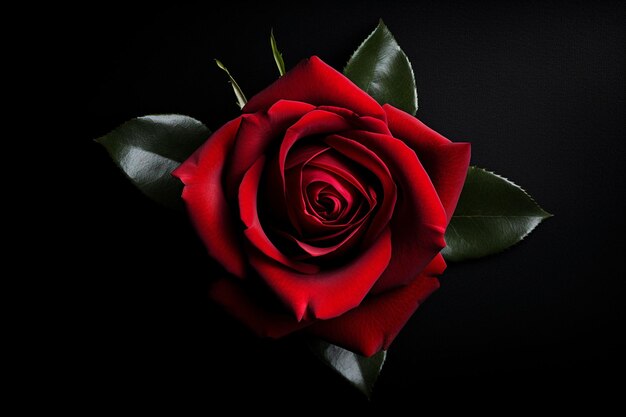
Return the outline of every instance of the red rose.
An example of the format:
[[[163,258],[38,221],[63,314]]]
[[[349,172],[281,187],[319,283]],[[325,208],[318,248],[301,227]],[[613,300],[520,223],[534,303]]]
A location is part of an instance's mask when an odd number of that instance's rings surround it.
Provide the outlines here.
[[[250,100],[243,109],[243,115],[225,125],[173,173],[185,183],[183,195],[192,220],[210,255],[222,264],[227,273],[211,285],[210,296],[259,334],[278,338],[299,329],[366,356],[387,348],[420,303],[440,285],[436,277],[447,267],[439,252],[445,246],[444,232],[453,213],[466,176],[470,154],[470,144],[450,142],[412,116],[389,105],[381,106],[371,97],[317,57],[309,58]]]

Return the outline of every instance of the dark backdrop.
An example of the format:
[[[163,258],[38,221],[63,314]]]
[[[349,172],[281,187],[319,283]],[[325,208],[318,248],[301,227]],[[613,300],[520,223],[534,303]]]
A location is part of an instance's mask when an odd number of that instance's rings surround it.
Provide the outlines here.
[[[611,375],[620,377],[624,324],[624,94],[624,12],[617,2],[541,2],[518,5],[505,2],[474,4],[439,2],[380,2],[249,5],[230,1],[210,9],[191,5],[141,8],[90,6],[72,23],[70,40],[77,62],[71,73],[85,97],[80,102],[86,122],[78,133],[84,179],[76,219],[80,227],[82,256],[90,264],[72,290],[79,305],[72,319],[76,329],[69,353],[76,359],[81,397],[115,408],[122,405],[158,411],[166,404],[228,405],[233,410],[253,404],[273,410],[289,398],[309,407],[336,402],[368,407],[409,400],[417,411],[425,405],[442,405],[433,394],[443,394],[455,403],[459,392],[477,392],[476,403],[506,395],[516,406],[538,397],[554,398],[564,387],[569,404],[588,397],[594,388],[608,389]],[[288,68],[314,53],[339,70],[381,16],[413,63],[420,102],[419,118],[452,140],[472,142],[472,162],[508,177],[528,190],[547,211],[555,214],[520,244],[500,255],[449,267],[441,280],[442,286],[416,313],[392,346],[371,405],[305,353],[293,350],[296,341],[270,342],[257,339],[206,299],[206,284],[216,270],[185,218],[152,204],[125,180],[101,147],[91,141],[130,118],[153,113],[183,113],[202,120],[212,131],[238,114],[231,89],[212,58],[222,59],[249,97],[277,78],[268,38],[272,26]]]

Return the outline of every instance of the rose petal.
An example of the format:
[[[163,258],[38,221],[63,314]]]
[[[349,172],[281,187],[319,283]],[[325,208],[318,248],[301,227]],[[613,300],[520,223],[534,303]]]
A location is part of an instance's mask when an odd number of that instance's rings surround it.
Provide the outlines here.
[[[287,130],[279,149],[279,165],[280,171],[284,173],[287,162],[287,156],[291,149],[299,140],[310,136],[335,133],[343,131],[352,128],[352,125],[344,118],[334,113],[320,110],[315,110],[306,114]]]
[[[386,230],[372,246],[351,262],[334,269],[321,271],[314,275],[306,275],[297,273],[287,268],[256,251],[250,252],[250,260],[251,264],[268,285],[294,314],[297,319],[310,318],[327,319],[336,317],[355,307],[360,303],[387,266],[391,255],[391,239],[389,230]]]
[[[362,196],[371,203],[371,197],[364,185],[368,184],[368,182],[361,173],[358,165],[350,166],[349,161],[343,160],[343,155],[335,152],[326,152],[312,159],[308,164],[309,165],[322,168],[337,175],[348,182],[359,191]]]
[[[387,125],[386,120],[382,120],[371,116],[360,116],[353,111],[345,108],[323,105],[325,106],[318,106],[317,109],[331,112],[340,115],[347,120],[349,120],[357,129],[364,130],[376,133],[391,135],[389,128]]]
[[[271,107],[268,111],[255,114],[247,114],[243,116],[229,160],[225,174],[226,187],[231,197],[235,196],[244,174],[256,160],[266,153],[267,149],[273,141],[280,140],[287,129],[304,115],[316,108],[310,104],[292,101],[280,100]]]
[[[244,230],[244,234],[255,247],[267,256],[293,269],[306,274],[313,274],[319,271],[319,267],[312,265],[294,261],[282,253],[270,240],[264,231],[259,219],[257,205],[257,197],[259,184],[264,165],[265,158],[261,157],[248,171],[243,178],[239,191],[239,206],[241,219],[247,228]]]
[[[388,168],[398,187],[398,198],[390,224],[392,235],[393,254],[387,269],[376,284],[373,291],[379,292],[407,283],[425,267],[445,245],[444,236],[447,220],[446,213],[430,180],[413,150],[401,141],[390,136],[360,131],[344,132],[344,136],[349,137],[368,148],[381,159]]]
[[[224,266],[227,271],[238,277],[245,277],[246,264],[238,237],[239,233],[226,201],[226,197],[222,185],[222,172],[241,121],[241,117],[229,122],[217,131],[188,159],[172,173],[185,184],[182,195],[188,209],[189,215],[200,237],[203,241],[210,255]]]
[[[279,172],[278,162],[271,164],[270,173],[268,180],[269,189],[272,194],[269,200],[275,213],[284,213],[291,220],[299,218],[298,213],[307,213],[308,216],[313,217],[306,209],[306,200],[301,191],[302,187],[301,172],[302,168],[306,163],[317,155],[330,149],[322,144],[308,144],[295,152],[291,152],[288,156],[285,162],[285,172]],[[290,226],[294,228],[300,236],[304,235],[301,227],[298,221],[292,221]],[[276,184],[282,181],[285,185],[280,188],[284,190],[281,196],[277,196],[278,193]],[[291,194],[291,201],[287,202],[287,189],[293,190]],[[278,201],[282,201],[285,203],[283,207],[276,207]]]
[[[353,186],[338,175],[333,175],[326,170],[308,165],[302,171],[302,188],[304,192],[309,185],[319,182],[326,184],[330,192],[341,198],[343,204],[347,210],[350,210],[355,201],[359,201],[363,197]]]
[[[286,242],[294,244],[301,252],[292,256],[293,260],[298,261],[306,262],[311,260],[311,258],[316,258],[316,261],[325,260],[342,256],[360,240],[366,228],[364,226],[365,222],[361,220],[343,228],[339,231],[327,236],[309,239],[301,239],[291,234],[278,230],[272,229],[276,236],[282,238]]]
[[[292,168],[298,167],[300,168],[309,161],[318,155],[330,149],[328,146],[322,143],[311,143],[293,150],[293,152],[290,152],[285,162],[285,170],[294,169]]]
[[[305,146],[295,147],[287,156],[285,164],[286,169],[285,178],[288,190],[294,190],[290,200],[294,204],[288,203],[291,212],[290,217],[294,219],[300,219],[304,225],[304,229],[310,234],[323,236],[329,232],[325,225],[337,226],[350,224],[361,211],[363,198],[367,202],[370,212],[377,205],[375,192],[368,187],[367,191],[362,184],[368,184],[359,171],[361,168],[347,160],[340,154],[335,152],[328,155],[329,146],[314,144],[306,144]],[[333,219],[310,218],[315,217],[319,203],[309,198],[311,193],[321,193],[323,188],[329,191],[328,197],[331,198],[332,187],[322,180],[330,175],[338,177],[327,182],[348,182],[340,187],[345,190],[351,190],[355,188],[358,193],[349,192],[337,196],[341,201],[348,204],[343,204],[341,213]],[[304,237],[300,224],[297,220],[294,225],[305,241],[311,236]],[[316,171],[314,167],[325,171]],[[301,194],[296,193],[299,188]],[[330,233],[335,234],[336,230]],[[316,172],[321,174],[316,176]]]
[[[292,224],[298,233],[298,241],[307,241],[316,240],[320,242],[343,234],[347,236],[351,232],[343,233],[344,229],[363,222],[376,206],[376,199],[369,196],[365,200],[368,204],[362,204],[363,198],[356,199],[357,191],[349,192],[348,189],[352,189],[351,184],[325,170],[318,168],[314,168],[312,173],[310,169],[305,169],[301,172],[290,171],[286,173],[286,187],[288,192],[287,208]],[[327,186],[333,188],[345,201],[349,199],[356,202],[353,207],[346,207],[346,216],[341,216],[334,220],[322,218],[311,206],[306,194],[300,191],[317,182],[322,182]],[[304,169],[309,167],[303,165]]]
[[[352,244],[358,240],[362,235],[364,230],[361,223],[356,227],[340,242],[331,246],[315,246],[298,240],[293,238],[294,242],[309,255],[312,257],[322,257],[330,255],[335,258],[344,254],[348,250],[352,248]]]
[[[352,126],[343,118],[336,114],[319,110],[315,110],[308,113],[288,129],[284,137],[279,150],[277,162],[278,162],[278,167],[270,167],[270,174],[279,175],[281,183],[272,186],[277,187],[281,185],[284,192],[287,197],[287,201],[293,201],[298,198],[302,198],[300,191],[300,185],[292,183],[288,190],[285,179],[285,171],[287,163],[287,156],[291,149],[299,140],[310,136],[346,130]],[[300,215],[290,208],[289,203],[287,212],[293,224],[297,229]],[[287,195],[290,190],[293,194],[291,198]],[[301,205],[304,206],[304,200]]]
[[[314,56],[308,59],[303,60],[295,67],[265,89],[250,99],[243,109],[243,113],[252,113],[268,109],[272,104],[281,99],[301,101],[318,106],[327,105],[351,109],[358,114],[372,116],[382,120],[386,120],[386,116],[380,105],[371,97],[342,74],[325,63],[319,57]]]
[[[453,143],[427,126],[416,118],[386,103],[383,107],[387,114],[390,128],[394,137],[400,138],[413,148],[431,179],[436,189],[449,221],[453,214],[465,181],[470,159],[470,143]]]
[[[347,220],[345,224],[331,225],[338,230],[331,230],[331,233],[320,236],[303,238],[303,242],[320,246],[332,242],[336,242],[343,239],[355,229],[364,223],[368,216],[369,212],[365,207],[365,203],[361,202],[360,206],[355,213],[352,218]],[[328,226],[328,224],[321,224],[324,226]]]
[[[366,240],[369,241],[377,237],[390,220],[394,209],[397,197],[397,191],[396,186],[386,165],[376,154],[361,144],[357,142],[339,135],[331,135],[324,139],[327,144],[353,161],[359,164],[368,170],[376,177],[380,184],[383,192],[382,201],[378,210],[368,230]]]
[[[261,301],[257,291],[253,292],[245,288],[243,283],[236,283],[226,278],[222,278],[210,284],[209,293],[210,297],[223,307],[229,313],[242,322],[258,335],[262,337],[279,338],[309,325],[311,322],[303,321],[298,322],[290,315],[272,311],[267,305]]]
[[[379,133],[387,135],[392,135],[386,122],[376,118],[367,116],[363,116],[358,120],[361,125],[360,130],[369,131],[375,133]]]
[[[337,318],[325,321],[318,321],[305,330],[329,342],[340,346],[352,351],[369,357],[382,350],[388,349],[390,345],[420,304],[433,292],[440,286],[436,277],[444,271],[446,266],[441,255],[437,255],[422,273],[415,278],[410,284],[367,299],[358,307]]]

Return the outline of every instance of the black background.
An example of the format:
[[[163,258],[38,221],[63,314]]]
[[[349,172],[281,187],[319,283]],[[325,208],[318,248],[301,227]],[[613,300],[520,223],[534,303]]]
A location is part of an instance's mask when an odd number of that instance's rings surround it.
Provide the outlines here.
[[[245,4],[230,1],[210,9],[193,6],[134,8],[94,7],[73,22],[70,40],[77,62],[71,73],[81,92],[82,123],[78,131],[82,168],[81,203],[75,208],[83,258],[90,265],[73,289],[78,305],[72,318],[77,341],[68,350],[75,360],[81,396],[103,406],[159,410],[165,405],[197,404],[208,410],[222,403],[235,410],[251,405],[274,411],[287,401],[325,408],[334,402],[355,407],[386,407],[389,403],[410,402],[414,411],[426,405],[444,405],[435,394],[441,394],[454,404],[460,393],[474,393],[473,401],[480,405],[503,395],[516,407],[538,398],[558,399],[563,388],[567,404],[589,399],[596,388],[610,401],[610,376],[621,376],[624,323],[624,95],[624,12],[617,2],[532,2],[521,5],[505,2],[474,4],[439,2],[396,2]],[[452,140],[472,142],[472,163],[496,171],[523,186],[554,217],[543,223],[527,240],[503,254],[447,268],[440,288],[417,312],[393,344],[371,404],[305,353],[297,350],[298,340],[275,342],[256,339],[206,298],[206,283],[217,270],[184,217],[166,211],[148,201],[128,183],[99,146],[91,141],[132,117],[157,113],[182,113],[198,118],[213,130],[239,114],[232,91],[212,58],[222,59],[249,97],[277,78],[268,38],[272,26],[288,68],[314,53],[338,69],[382,17],[410,59],[416,74],[420,106],[417,117]]]

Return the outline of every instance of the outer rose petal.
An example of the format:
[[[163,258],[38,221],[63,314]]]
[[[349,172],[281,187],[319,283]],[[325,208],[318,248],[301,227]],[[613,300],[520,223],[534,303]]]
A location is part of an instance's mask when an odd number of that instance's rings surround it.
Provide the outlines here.
[[[347,108],[362,116],[373,116],[382,120],[386,120],[386,116],[380,105],[371,97],[342,74],[325,63],[319,57],[314,56],[308,59],[303,60],[295,67],[275,82],[249,100],[242,110],[245,113],[252,113],[268,109],[273,104],[280,99],[301,101],[318,106],[326,105]]]
[[[331,112],[339,115],[352,122],[356,128],[377,133],[386,134],[390,135],[391,133],[387,124],[386,119],[384,120],[369,116],[360,116],[353,111],[344,108],[333,106],[324,105],[316,107],[317,109]]]
[[[238,238],[240,234],[233,222],[222,185],[222,172],[241,121],[240,117],[229,122],[217,131],[188,159],[172,173],[185,184],[182,197],[186,203],[190,217],[197,231],[204,243],[210,255],[224,266],[227,271],[239,277],[245,277],[246,264]]]
[[[433,292],[439,288],[439,280],[435,277],[445,270],[446,265],[441,255],[437,255],[421,274],[416,277],[410,284],[365,300],[360,306],[337,318],[325,321],[316,322],[306,330],[311,333],[329,342],[366,356],[371,356],[380,351],[388,348],[397,335],[420,304]]]
[[[465,181],[470,159],[470,143],[453,143],[421,122],[416,118],[386,103],[383,107],[387,114],[389,127],[394,137],[401,139],[411,147],[417,154],[420,160],[431,179],[435,187],[446,212],[449,221],[453,214]]]
[[[264,337],[279,338],[304,327],[311,323],[304,321],[299,322],[289,315],[269,311],[267,307],[260,302],[257,296],[245,288],[243,283],[234,282],[226,278],[222,278],[212,283],[209,290],[210,297],[224,307],[229,313],[242,322],[260,336]]]
[[[389,265],[372,290],[377,293],[406,284],[424,269],[445,245],[444,236],[447,220],[445,211],[428,175],[413,150],[403,142],[390,136],[360,131],[353,131],[342,134],[364,145],[377,154],[389,169],[398,187],[398,197],[390,223],[393,252]]]
[[[232,150],[224,177],[227,191],[232,195],[236,195],[237,190],[245,172],[264,154],[273,141],[280,141],[286,129],[306,114],[316,108],[312,105],[305,103],[281,100],[276,103],[266,112],[244,115]]]
[[[334,269],[328,270],[312,275],[301,274],[289,269],[254,250],[250,251],[250,263],[269,286],[294,314],[297,320],[318,318],[323,319],[334,318],[359,305],[388,265],[391,254],[391,234],[387,228],[371,247],[351,262]]]

